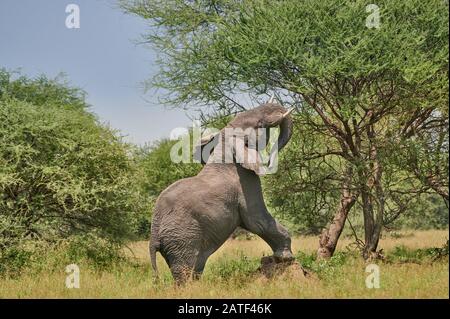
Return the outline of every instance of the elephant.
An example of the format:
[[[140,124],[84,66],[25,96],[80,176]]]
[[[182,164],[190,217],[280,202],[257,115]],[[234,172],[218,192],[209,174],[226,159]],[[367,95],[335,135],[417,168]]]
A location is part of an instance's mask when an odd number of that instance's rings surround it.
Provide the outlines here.
[[[259,175],[263,175],[264,171],[258,151],[250,141],[248,131],[259,130],[268,133],[270,128],[280,127],[280,133],[274,146],[279,151],[286,145],[291,137],[293,124],[290,111],[279,104],[270,101],[253,109],[239,113],[227,126],[211,138],[202,139],[197,150],[204,151],[209,147],[211,152],[203,162],[204,166],[196,176],[179,180],[168,187],[160,194],[156,202],[151,224],[151,237],[149,247],[151,264],[157,278],[156,253],[159,251],[166,261],[177,284],[183,283],[190,279],[197,279],[201,276],[208,258],[228,239],[235,229],[239,226],[261,237],[273,249],[273,257],[279,262],[286,262],[294,259],[291,247],[291,239],[287,229],[272,217],[265,204]],[[232,142],[227,142],[225,131],[239,132],[231,136]],[[256,134],[259,142],[263,139],[267,142],[269,134]],[[223,153],[232,155],[228,161],[223,161]],[[269,160],[273,159],[273,148]],[[240,151],[236,145],[242,146]]]

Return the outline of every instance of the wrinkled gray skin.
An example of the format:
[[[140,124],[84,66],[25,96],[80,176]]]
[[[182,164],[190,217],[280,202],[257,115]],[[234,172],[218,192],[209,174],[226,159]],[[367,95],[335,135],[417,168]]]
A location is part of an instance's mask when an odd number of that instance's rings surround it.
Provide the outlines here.
[[[201,275],[208,257],[220,247],[239,226],[259,236],[269,244],[274,253],[274,257],[280,261],[292,260],[291,241],[288,231],[269,214],[264,202],[261,186],[260,177],[253,171],[254,167],[245,163],[207,163],[197,176],[180,180],[171,185],[161,193],[156,203],[151,228],[150,257],[156,275],[156,251],[160,252],[169,266],[176,283],[182,283],[191,277],[197,278]],[[249,127],[259,128],[281,127],[278,142],[279,149],[284,147],[292,135],[292,119],[290,115],[283,117],[287,110],[278,104],[264,104],[256,108],[239,114],[226,126],[245,129]]]

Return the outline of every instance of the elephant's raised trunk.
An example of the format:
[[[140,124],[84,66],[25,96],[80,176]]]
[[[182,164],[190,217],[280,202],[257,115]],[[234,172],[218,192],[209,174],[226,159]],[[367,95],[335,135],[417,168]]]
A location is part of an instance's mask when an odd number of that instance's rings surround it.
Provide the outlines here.
[[[293,125],[293,121],[291,116],[290,113],[292,109],[291,110],[285,113],[285,115],[281,121],[279,125],[280,129],[280,131],[278,139],[278,151],[279,151],[287,144],[290,139],[292,135],[293,129],[292,131]]]
[[[270,152],[269,167],[273,165],[276,157],[278,153],[289,141],[292,135],[293,122],[292,118],[290,114],[293,109],[290,109],[282,114],[281,118],[275,122],[272,127],[279,126],[280,130],[278,139],[277,144],[273,146]]]

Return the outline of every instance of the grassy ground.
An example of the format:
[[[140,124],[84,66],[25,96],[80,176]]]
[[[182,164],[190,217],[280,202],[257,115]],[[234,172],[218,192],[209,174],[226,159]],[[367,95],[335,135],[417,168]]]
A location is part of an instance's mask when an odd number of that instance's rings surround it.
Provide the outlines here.
[[[387,260],[377,262],[380,270],[380,289],[370,289],[366,288],[366,265],[356,253],[348,250],[349,239],[342,239],[335,257],[329,262],[316,262],[313,257],[319,240],[315,237],[298,237],[293,240],[293,249],[302,265],[309,270],[309,276],[303,276],[301,272],[293,268],[269,280],[258,271],[259,261],[263,254],[270,255],[270,248],[261,239],[243,240],[230,240],[217,252],[209,260],[201,281],[189,283],[183,287],[175,287],[171,280],[168,268],[158,253],[158,264],[162,279],[159,283],[153,282],[148,259],[147,242],[138,242],[131,245],[129,254],[134,256],[134,261],[116,265],[106,270],[95,270],[87,264],[80,264],[80,289],[66,289],[65,284],[65,265],[38,272],[27,272],[14,279],[0,279],[0,297],[7,298],[192,298],[360,298],[449,298],[449,271],[448,256],[437,261],[429,247],[442,247],[448,238],[448,231],[410,231],[387,236],[381,240],[380,247],[384,249]]]

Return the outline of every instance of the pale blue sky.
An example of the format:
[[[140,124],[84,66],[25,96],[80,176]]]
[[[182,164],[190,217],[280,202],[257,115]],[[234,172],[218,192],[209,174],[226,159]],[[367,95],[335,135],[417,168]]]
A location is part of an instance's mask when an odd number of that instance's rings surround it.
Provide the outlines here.
[[[88,101],[92,106],[92,111],[97,114],[102,122],[106,122],[126,135],[128,141],[140,144],[163,137],[168,137],[173,128],[190,126],[191,122],[183,110],[166,108],[158,104],[156,94],[144,94],[141,82],[153,76],[157,71],[155,52],[151,48],[134,44],[147,27],[141,18],[123,14],[117,7],[115,0],[0,0],[0,66],[12,70],[20,68],[23,74],[33,76],[43,73],[52,78],[61,72],[65,72],[70,83],[83,89],[88,93]],[[65,25],[67,14],[64,9],[71,3],[79,5],[80,11],[80,29],[68,29]]]

